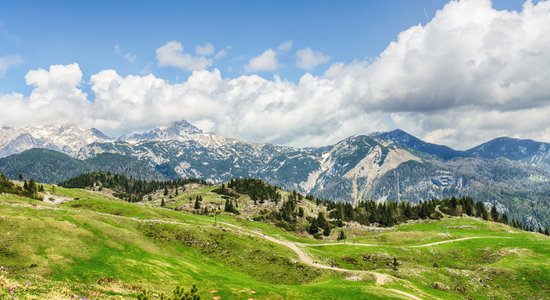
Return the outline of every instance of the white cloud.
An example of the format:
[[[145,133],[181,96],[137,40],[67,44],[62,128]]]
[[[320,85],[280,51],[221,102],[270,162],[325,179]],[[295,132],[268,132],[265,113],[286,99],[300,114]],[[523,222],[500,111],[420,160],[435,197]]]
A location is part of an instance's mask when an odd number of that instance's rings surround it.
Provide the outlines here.
[[[0,57],[0,78],[3,78],[8,69],[23,63],[23,59],[21,57],[17,56],[2,56],[4,57]]]
[[[536,128],[522,123],[530,121],[524,117],[529,115],[538,120],[546,113],[550,102],[550,42],[550,1],[539,1],[536,5],[526,1],[521,12],[494,10],[490,1],[466,0],[458,2],[450,2],[425,26],[414,26],[400,33],[396,41],[392,42],[372,64],[357,63],[346,66],[336,64],[327,73],[338,78],[354,76],[355,88],[350,96],[362,104],[363,111],[399,112],[406,119],[417,120],[416,128],[421,128],[416,133],[437,142],[445,142],[457,147],[464,148],[497,135],[515,135],[548,140],[549,122],[539,121]]]
[[[124,52],[121,47],[117,44],[115,44],[114,48],[116,54],[122,56],[128,63],[133,64],[137,61],[137,56],[134,54],[130,52]]]
[[[182,44],[176,41],[169,41],[164,45],[156,50],[156,57],[158,61],[160,67],[167,66],[176,67],[188,71],[199,70],[204,69],[212,65],[211,59],[201,56],[193,56],[183,52],[183,48]]]
[[[29,71],[25,77],[26,83],[34,87],[30,95],[27,98],[20,94],[11,93],[13,94],[0,95],[0,105],[3,109],[0,112],[0,119],[3,125],[24,126],[28,125],[60,123],[65,122],[79,122],[90,119],[89,111],[90,103],[87,98],[87,94],[82,91],[80,87],[82,79],[82,72],[77,64],[71,64],[69,65],[52,65],[48,70],[42,69],[33,70]]]
[[[289,41],[284,42],[279,45],[277,49],[282,52],[286,52],[293,48],[293,41],[291,40],[287,40]]]
[[[216,53],[215,58],[218,59],[226,56],[228,52],[226,49],[221,49],[223,50],[220,50]]]
[[[258,56],[253,58],[249,60],[248,64],[245,67],[246,72],[268,71],[273,71],[277,69],[278,65],[277,56],[276,52],[272,49],[268,49]]]
[[[207,44],[200,46],[196,46],[195,49],[195,53],[200,56],[208,56],[213,54],[215,49],[214,50],[214,46],[210,43],[207,43]]]
[[[136,62],[137,58],[137,56],[131,53],[125,53],[124,55],[124,59],[128,62],[133,64],[134,63]]]
[[[468,0],[448,3],[426,26],[414,26],[404,31],[373,61],[357,61],[351,64],[335,63],[323,74],[317,77],[306,72],[297,83],[276,78],[268,80],[256,75],[245,75],[234,78],[224,78],[218,70],[196,70],[185,81],[173,84],[152,75],[123,77],[113,70],[104,70],[91,76],[90,84],[95,100],[91,102],[80,87],[82,74],[77,65],[53,66],[48,70],[30,70],[26,79],[34,88],[29,97],[19,94],[0,95],[0,119],[0,125],[10,125],[75,121],[95,126],[112,134],[125,133],[159,125],[173,120],[186,119],[214,132],[251,141],[259,141],[302,146],[325,145],[354,134],[401,128],[429,141],[466,148],[495,137],[505,135],[550,141],[550,5],[550,1],[528,2],[520,12],[494,10],[488,1]],[[277,68],[276,51],[270,49],[250,61],[247,71],[272,70]],[[184,54],[180,44],[173,41],[171,53],[178,53],[176,61]]]
[[[309,48],[304,48],[306,49],[301,49],[296,52],[297,58],[297,64],[301,69],[311,70],[317,66],[326,63],[330,60],[330,57],[320,52],[313,50]]]

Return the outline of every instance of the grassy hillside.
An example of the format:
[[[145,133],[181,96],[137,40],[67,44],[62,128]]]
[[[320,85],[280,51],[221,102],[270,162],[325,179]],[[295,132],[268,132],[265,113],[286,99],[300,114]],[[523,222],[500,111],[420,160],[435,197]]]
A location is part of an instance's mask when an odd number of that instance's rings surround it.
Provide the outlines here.
[[[46,186],[47,202],[6,194],[0,195],[0,299],[24,298],[35,299],[71,299],[75,297],[133,299],[145,288],[154,296],[171,291],[178,285],[188,288],[195,283],[203,299],[386,299],[390,298],[401,299],[546,299],[550,293],[550,237],[523,231],[504,225],[468,217],[446,217],[438,221],[415,221],[388,228],[377,228],[346,224],[346,241],[336,241],[338,231],[321,240],[313,239],[307,234],[293,232],[265,223],[252,221],[246,211],[251,200],[244,195],[238,198],[241,216],[223,212],[216,216],[199,215],[186,212],[186,204],[192,211],[193,197],[202,196],[202,206],[214,207],[224,204],[222,196],[211,191],[217,187],[194,184],[169,199],[160,191],[152,195],[152,201],[145,203],[126,203],[101,192]],[[314,204],[304,200],[307,213],[315,215]],[[164,197],[166,207],[159,207]]]

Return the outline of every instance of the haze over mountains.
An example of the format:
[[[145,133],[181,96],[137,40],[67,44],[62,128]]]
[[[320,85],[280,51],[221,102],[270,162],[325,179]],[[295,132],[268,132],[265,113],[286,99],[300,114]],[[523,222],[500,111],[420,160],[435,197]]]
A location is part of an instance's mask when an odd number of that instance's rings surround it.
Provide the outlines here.
[[[507,138],[497,138],[465,151],[455,150],[446,146],[427,143],[401,130],[353,136],[332,145],[314,148],[296,148],[266,144],[255,144],[204,132],[186,121],[179,121],[146,132],[111,138],[96,129],[85,130],[73,125],[14,128],[4,127],[0,129],[0,160],[0,171],[11,177],[21,174],[45,182],[59,182],[81,173],[96,170],[116,172],[136,177],[153,179],[200,178],[214,182],[221,182],[237,177],[252,177],[261,179],[284,188],[334,200],[354,202],[371,199],[380,200],[406,200],[415,202],[430,198],[469,195],[497,205],[499,209],[536,226],[540,223],[550,224],[549,194],[550,190],[550,144],[536,141]]]

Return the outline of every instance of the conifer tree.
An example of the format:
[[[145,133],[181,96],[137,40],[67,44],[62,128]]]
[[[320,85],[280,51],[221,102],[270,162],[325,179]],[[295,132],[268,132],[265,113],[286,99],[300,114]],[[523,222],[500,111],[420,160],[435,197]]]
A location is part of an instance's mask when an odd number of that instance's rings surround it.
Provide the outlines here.
[[[330,237],[331,230],[329,225],[327,224],[326,224],[323,229],[323,235],[328,237],[329,235]]]
[[[325,228],[327,225],[327,221],[323,213],[321,212],[318,213],[317,224],[319,228]]]
[[[496,208],[496,205],[493,205],[491,209],[491,217],[492,221],[497,222],[499,219],[499,214]]]
[[[308,232],[311,234],[315,234],[319,232],[319,228],[318,224],[317,219],[313,218],[309,227]]]
[[[338,240],[342,240],[346,239],[346,237],[345,233],[343,229],[340,230],[337,240],[338,238]]]
[[[195,210],[199,210],[201,207],[199,200],[199,199],[198,195],[197,197],[194,204],[194,208]]]

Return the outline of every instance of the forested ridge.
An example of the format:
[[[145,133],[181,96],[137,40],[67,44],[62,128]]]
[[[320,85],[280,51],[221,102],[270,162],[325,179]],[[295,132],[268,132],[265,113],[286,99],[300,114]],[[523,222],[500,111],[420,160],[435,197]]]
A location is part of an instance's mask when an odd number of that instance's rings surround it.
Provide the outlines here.
[[[238,214],[239,211],[235,201],[241,194],[248,195],[256,206],[270,200],[276,204],[283,202],[275,211],[262,211],[254,219],[258,221],[270,221],[288,230],[295,230],[300,220],[305,219],[307,223],[307,231],[314,236],[318,237],[322,234],[328,236],[334,228],[341,228],[345,222],[356,222],[362,225],[372,226],[389,227],[412,220],[427,219],[439,219],[445,215],[458,216],[464,215],[481,218],[488,221],[500,222],[529,231],[535,230],[515,219],[510,219],[506,213],[499,213],[494,205],[488,209],[483,203],[467,196],[458,198],[436,199],[421,201],[417,204],[405,201],[399,203],[392,201],[379,202],[373,201],[364,201],[355,206],[351,204],[316,198],[310,195],[303,195],[294,191],[283,197],[280,188],[273,186],[258,179],[246,178],[232,179],[212,191],[222,195],[226,199],[223,211]],[[137,202],[145,200],[145,196],[156,191],[161,190],[177,189],[191,183],[207,184],[204,180],[194,179],[183,179],[164,181],[152,181],[130,178],[117,174],[93,172],[77,176],[60,184],[62,186],[72,188],[91,188],[100,189],[107,188],[115,191],[115,196],[130,202]],[[316,217],[306,216],[304,209],[300,204],[304,199],[313,202],[318,206],[325,207],[326,215],[320,211]],[[548,234],[548,228],[537,231]]]
[[[130,178],[123,175],[99,172],[84,173],[61,183],[60,186],[71,188],[94,188],[100,190],[107,188],[113,190],[115,196],[129,202],[138,202],[144,200],[143,198],[147,195],[158,190],[175,189],[179,188],[191,183],[207,184],[206,181],[198,179],[181,179],[164,181],[146,180],[138,179],[130,177]]]

